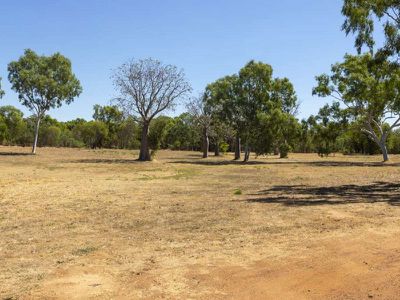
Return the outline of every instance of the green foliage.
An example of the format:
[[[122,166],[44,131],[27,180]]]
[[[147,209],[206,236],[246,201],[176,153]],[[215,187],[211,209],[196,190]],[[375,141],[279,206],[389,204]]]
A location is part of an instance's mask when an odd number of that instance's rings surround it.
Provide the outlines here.
[[[104,146],[111,148],[118,148],[118,132],[121,126],[124,119],[123,113],[119,109],[117,106],[105,106],[95,105],[93,109],[94,109],[93,119],[96,121],[100,121],[107,125],[108,130],[108,134],[104,142]]]
[[[383,56],[385,57],[394,55],[398,57],[400,50],[400,36],[399,32],[400,26],[400,21],[399,17],[400,13],[400,8],[398,0],[345,0],[342,9],[342,13],[346,18],[342,28],[347,34],[351,33],[356,34],[355,46],[360,53],[364,45],[368,47],[372,50],[375,44],[374,35],[375,28],[377,24],[381,24],[386,40],[384,46],[378,52],[378,56]]]
[[[307,120],[310,125],[310,131],[315,149],[320,156],[327,156],[330,154],[339,150],[337,140],[338,138],[345,130],[347,128],[348,122],[346,115],[340,108],[339,102],[334,102],[330,107],[328,104],[321,108],[317,116],[312,116]]]
[[[279,144],[280,158],[288,158],[288,154],[290,150],[291,152],[291,146],[286,143],[284,143],[280,145]]]
[[[117,133],[118,147],[122,149],[138,149],[140,146],[140,142],[138,138],[140,135],[140,128],[136,121],[131,117],[128,117],[120,124],[119,129]]]
[[[221,142],[219,145],[220,151],[224,154],[226,154],[228,152],[229,148],[230,147],[228,143],[224,142]]]
[[[344,62],[336,64],[332,66],[332,74],[329,76],[324,74],[316,77],[318,85],[313,90],[313,94],[324,97],[331,96],[343,102],[347,107],[345,111],[349,116],[355,119],[363,124],[362,131],[373,141],[379,146],[383,154],[384,162],[388,159],[386,151],[386,143],[388,136],[393,129],[400,126],[400,67],[391,63],[387,60],[378,61],[368,54],[358,56],[346,55]],[[396,120],[389,126],[384,125],[388,116]]]
[[[15,145],[20,143],[24,139],[24,134],[27,130],[27,125],[24,121],[22,112],[16,108],[12,106],[4,106],[0,108],[0,122],[2,128],[1,131],[1,138],[3,144]]]
[[[34,51],[27,49],[18,61],[11,62],[8,66],[9,75],[8,77],[11,84],[11,88],[16,92],[21,103],[32,111],[38,114],[42,114],[52,108],[60,107],[64,101],[67,104],[71,103],[75,97],[79,96],[82,91],[80,83],[71,70],[71,62],[59,53],[54,54],[51,56],[39,56]]]
[[[51,56],[40,56],[28,48],[18,60],[8,64],[8,78],[11,84],[11,88],[18,94],[18,98],[20,102],[34,113],[36,118],[34,140],[32,153],[35,153],[38,139],[40,121],[44,117],[46,112],[52,108],[60,107],[64,103],[69,104],[82,92],[82,88],[78,80],[72,72],[70,61],[59,53],[54,54]]]
[[[332,66],[332,72],[331,76],[324,74],[316,77],[318,85],[313,90],[313,95],[317,95],[322,97],[331,96],[343,102],[349,107],[348,112],[354,116],[381,118],[385,112],[398,112],[400,109],[400,93],[398,92],[400,80],[400,68],[394,66],[387,61],[377,63],[370,54],[364,54],[359,56],[346,55],[342,63],[338,63]]]
[[[271,66],[260,62],[251,61],[240,70],[238,74],[224,77],[208,85],[205,92],[205,100],[207,105],[213,107],[214,112],[224,124],[227,124],[234,129],[242,140],[246,147],[255,150],[257,154],[261,154],[270,152],[272,148],[287,143],[294,143],[290,140],[294,137],[298,122],[294,117],[298,107],[296,94],[293,86],[287,78],[280,79],[272,77],[273,71]]]
[[[165,138],[167,143],[171,149],[176,150],[196,150],[200,149],[200,136],[195,124],[193,117],[188,113],[184,113],[179,116],[174,118],[172,125],[170,126]]]
[[[58,146],[60,141],[61,134],[61,130],[59,127],[52,125],[54,126],[44,127],[41,133],[41,144],[52,147]]]
[[[78,130],[82,139],[86,146],[92,148],[92,149],[101,148],[103,147],[104,143],[108,133],[108,129],[105,123],[104,123],[100,121],[91,121],[79,125],[77,126],[77,130]]]
[[[238,188],[238,190],[237,188],[234,192],[234,195],[242,195],[242,190]]]
[[[388,141],[388,145],[389,153],[400,153],[400,130],[395,130],[389,137]]]
[[[157,150],[161,149],[162,148],[167,148],[166,138],[169,130],[173,125],[174,123],[172,118],[164,116],[160,116],[160,117],[153,119],[153,120],[150,125],[149,134],[149,145],[150,149]]]

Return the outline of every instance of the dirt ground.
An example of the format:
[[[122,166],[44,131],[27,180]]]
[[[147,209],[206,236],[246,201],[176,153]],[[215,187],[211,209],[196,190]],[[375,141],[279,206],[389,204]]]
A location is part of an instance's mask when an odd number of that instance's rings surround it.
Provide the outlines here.
[[[231,155],[203,160],[197,152],[159,151],[156,161],[147,163],[136,162],[136,151],[62,149],[40,148],[36,156],[27,155],[29,148],[0,147],[0,299],[400,299],[400,157],[393,156],[388,164],[380,164],[381,156],[340,156],[320,158],[315,154],[294,154],[284,160],[274,157],[252,158],[248,165],[232,161]]]

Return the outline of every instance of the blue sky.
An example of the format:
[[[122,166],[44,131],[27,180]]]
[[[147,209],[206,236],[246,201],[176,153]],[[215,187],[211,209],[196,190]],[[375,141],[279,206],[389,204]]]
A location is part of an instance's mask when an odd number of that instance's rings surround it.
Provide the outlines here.
[[[57,51],[71,59],[74,71],[83,86],[83,94],[70,105],[51,111],[50,115],[60,120],[68,120],[80,117],[91,119],[93,104],[108,104],[110,99],[116,96],[110,77],[112,70],[129,59],[152,57],[184,69],[196,96],[206,85],[222,76],[235,73],[247,62],[252,59],[259,60],[272,65],[275,76],[289,78],[295,86],[301,104],[299,118],[315,114],[322,105],[331,100],[312,97],[311,90],[315,83],[314,76],[329,71],[331,64],[341,59],[345,53],[355,53],[352,37],[348,37],[340,30],[343,19],[340,12],[343,0],[250,0],[246,1],[178,0],[137,1],[131,0],[58,0],[21,1],[2,1],[0,23],[1,40],[0,49],[0,76],[7,95],[0,101],[0,105],[12,104],[28,113],[18,102],[16,94],[11,91],[7,78],[7,64],[22,55],[24,49],[31,48],[39,54],[49,55]],[[180,107],[174,114],[181,113],[185,107]]]

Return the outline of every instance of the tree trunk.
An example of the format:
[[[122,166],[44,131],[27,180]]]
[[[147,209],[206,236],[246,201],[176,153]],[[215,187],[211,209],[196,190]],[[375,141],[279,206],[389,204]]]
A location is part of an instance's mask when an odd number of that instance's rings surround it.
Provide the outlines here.
[[[383,128],[382,127],[378,122],[374,122],[377,126],[381,134],[381,135],[380,139],[378,136],[375,132],[371,124],[371,119],[370,121],[366,123],[368,129],[364,131],[380,148],[383,156],[383,162],[387,162],[389,160],[387,148],[386,143],[389,132],[389,131],[384,132]]]
[[[39,128],[41,119],[38,115],[35,126],[35,133],[33,145],[32,150],[32,154],[36,154],[37,142],[38,142]]]
[[[383,161],[386,162],[389,160],[388,153],[386,145],[386,141],[381,141],[379,144],[379,146],[382,152],[383,157]]]
[[[250,153],[250,149],[248,145],[246,145],[245,148],[245,154],[243,162],[244,160],[244,162],[248,162],[249,161]]]
[[[138,160],[141,161],[149,161],[151,160],[149,148],[148,143],[149,124],[148,122],[144,122],[143,125],[141,138],[141,142],[139,158]]]
[[[215,156],[220,156],[220,149],[219,145],[220,147],[219,143],[220,145],[219,141],[216,141],[215,143],[215,147],[214,152]]]
[[[236,135],[235,152],[235,158],[233,159],[238,160],[241,158],[241,140],[238,134]]]
[[[209,139],[207,129],[204,129],[203,132],[203,156],[201,157],[205,158],[208,158],[209,143]]]

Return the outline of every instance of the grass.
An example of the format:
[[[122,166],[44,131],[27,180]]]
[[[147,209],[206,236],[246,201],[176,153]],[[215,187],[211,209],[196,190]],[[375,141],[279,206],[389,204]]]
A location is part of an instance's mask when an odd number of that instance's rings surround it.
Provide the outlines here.
[[[45,298],[68,299],[78,295],[82,298],[148,298],[207,299],[256,298],[298,295],[340,298],[345,297],[364,298],[375,283],[382,293],[400,292],[398,281],[385,287],[383,281],[397,276],[400,245],[395,244],[400,231],[398,198],[400,173],[400,157],[394,156],[389,164],[380,164],[380,156],[341,156],[320,158],[315,154],[290,154],[289,159],[281,160],[275,157],[253,159],[247,164],[233,161],[231,154],[216,158],[201,159],[201,153],[158,151],[156,162],[142,163],[135,161],[137,152],[122,150],[96,150],[39,148],[37,156],[19,155],[30,150],[14,147],[0,147],[0,152],[11,155],[0,155],[1,176],[0,181],[0,299],[13,298],[28,299]],[[377,263],[372,270],[356,269],[354,263],[362,258],[370,264]],[[345,282],[363,283],[365,278],[365,287],[358,289]],[[324,279],[320,281],[302,280],[307,277]],[[334,276],[335,272],[347,275],[342,279]],[[293,294],[273,294],[278,286],[280,292]],[[266,291],[256,295],[265,286]],[[376,278],[382,278],[381,286]],[[290,280],[294,286],[286,286]]]
[[[96,247],[88,246],[87,247],[81,248],[78,249],[73,251],[72,254],[78,256],[86,255],[97,250],[97,248]]]
[[[237,189],[234,191],[234,195],[242,195],[242,190],[241,189]]]

